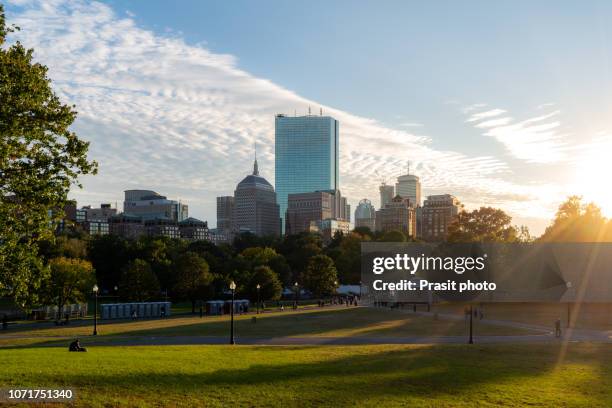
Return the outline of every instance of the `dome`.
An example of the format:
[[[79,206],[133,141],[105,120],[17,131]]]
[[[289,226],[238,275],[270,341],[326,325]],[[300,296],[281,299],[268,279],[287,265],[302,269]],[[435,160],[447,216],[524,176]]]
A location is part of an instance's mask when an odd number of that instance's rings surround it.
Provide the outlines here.
[[[259,175],[258,168],[257,160],[255,158],[253,174],[247,176],[240,182],[238,184],[236,188],[238,190],[242,188],[251,188],[253,187],[264,190],[274,191],[274,189],[270,183],[264,178]]]
[[[355,219],[375,219],[375,211],[374,207],[371,203],[371,201],[367,199],[361,199],[355,211]]]

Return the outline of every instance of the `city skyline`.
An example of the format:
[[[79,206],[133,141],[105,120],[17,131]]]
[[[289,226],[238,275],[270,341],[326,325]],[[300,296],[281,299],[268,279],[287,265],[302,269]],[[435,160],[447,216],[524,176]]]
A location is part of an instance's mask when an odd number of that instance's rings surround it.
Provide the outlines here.
[[[278,60],[254,65],[253,58],[225,34],[194,30],[188,23],[180,27],[170,15],[167,25],[159,27],[159,3],[148,3],[149,11],[135,3],[68,3],[60,0],[51,2],[8,1],[8,20],[25,28],[14,36],[35,50],[35,59],[49,66],[49,76],[62,101],[75,104],[79,115],[73,129],[83,138],[92,142],[90,157],[100,162],[100,174],[83,178],[84,189],[70,195],[84,205],[120,201],[123,190],[143,188],[159,191],[189,204],[192,216],[215,223],[215,198],[226,193],[243,178],[242,163],[250,162],[252,140],[259,140],[259,160],[266,169],[274,168],[274,114],[304,115],[310,107],[340,121],[340,175],[342,192],[355,209],[360,199],[369,198],[376,206],[381,175],[391,183],[405,171],[405,162],[412,161],[411,172],[420,177],[424,195],[452,193],[470,208],[487,205],[505,209],[517,224],[526,224],[538,235],[549,222],[558,204],[568,195],[580,194],[602,206],[606,216],[611,214],[612,200],[603,187],[610,168],[604,154],[612,147],[607,120],[609,104],[591,105],[588,100],[607,101],[608,80],[603,72],[593,72],[569,60],[606,59],[609,53],[608,28],[596,23],[612,13],[606,3],[594,3],[573,14],[575,7],[565,3],[545,16],[542,6],[529,6],[533,15],[547,17],[543,28],[532,25],[523,26],[533,40],[528,48],[513,26],[522,10],[508,10],[475,2],[463,7],[464,11],[477,8],[486,17],[506,16],[495,21],[500,27],[494,36],[516,35],[502,42],[509,52],[491,49],[487,40],[474,35],[472,49],[464,49],[467,67],[455,66],[456,72],[428,71],[429,77],[442,81],[443,93],[429,83],[426,90],[414,86],[428,62],[438,67],[422,51],[449,38],[450,28],[425,39],[422,49],[394,21],[388,22],[396,48],[403,40],[408,54],[422,57],[406,67],[406,55],[391,60],[388,52],[380,55],[382,64],[392,68],[375,70],[369,62],[369,80],[349,91],[333,67],[316,70],[310,63],[308,75],[292,72],[287,65],[302,61],[300,55],[285,63],[286,49],[280,50]],[[208,8],[187,2],[180,10],[211,19],[216,13],[226,19],[228,11],[218,4]],[[557,32],[564,21],[574,25],[551,45],[564,53],[546,53],[537,48],[549,39],[543,31]],[[338,38],[330,38],[331,45],[352,44],[346,37],[353,29],[338,21]],[[426,23],[436,23],[432,13],[436,8],[422,6],[412,11]],[[350,12],[359,22],[373,6],[365,3]],[[545,76],[555,77],[566,94],[553,94]],[[520,61],[491,71],[496,57]],[[462,74],[466,83],[449,88],[449,81]],[[382,80],[396,81],[404,100]],[[307,42],[294,54],[309,54],[314,46]],[[346,47],[337,47],[340,56],[355,58]],[[582,32],[588,41],[571,41],[574,32]],[[375,43],[363,40],[363,51],[373,51]],[[525,66],[531,64],[536,78],[527,78]],[[342,2],[330,6],[330,13],[338,13]],[[503,79],[518,81],[519,86],[508,86]],[[447,5],[444,16],[459,7]],[[396,7],[400,15],[401,5],[391,2],[386,7]],[[387,95],[393,105],[378,102]],[[268,171],[267,178],[274,185],[275,175]],[[489,27],[486,18],[477,31]],[[482,79],[489,93],[476,84]],[[261,6],[260,14],[274,7]],[[465,12],[456,18],[465,22]],[[383,35],[374,29],[374,39]],[[268,70],[277,61],[279,68]]]

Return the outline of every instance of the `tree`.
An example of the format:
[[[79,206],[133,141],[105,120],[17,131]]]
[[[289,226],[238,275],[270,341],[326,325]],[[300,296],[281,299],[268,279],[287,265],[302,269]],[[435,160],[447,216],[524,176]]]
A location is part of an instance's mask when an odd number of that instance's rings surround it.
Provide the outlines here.
[[[50,237],[53,231],[53,222],[60,220],[71,185],[77,184],[77,178],[81,175],[96,172],[97,164],[87,160],[88,144],[68,129],[77,116],[73,106],[64,105],[54,93],[44,65],[33,62],[33,50],[24,48],[18,41],[5,48],[7,37],[14,29],[6,26],[3,8],[0,4],[0,242],[0,296],[11,296],[17,304],[26,308],[35,302],[48,269],[42,265],[38,257],[38,241]]]
[[[89,261],[71,258],[60,257],[51,259],[49,263],[50,271],[50,275],[46,283],[46,298],[45,300],[58,307],[58,312],[57,319],[61,319],[61,311],[66,304],[85,301],[95,282],[95,277],[92,265]]]
[[[110,234],[112,235],[100,235],[91,237],[88,248],[89,258],[95,268],[98,284],[103,288],[109,289],[119,285],[122,271],[125,266],[132,258],[130,251],[129,242],[125,239],[119,236]]]
[[[325,255],[316,255],[309,260],[308,265],[305,271],[302,275],[302,280],[304,287],[312,293],[316,297],[321,297],[331,295],[336,292],[338,276],[336,268],[332,259]]]
[[[253,248],[248,248],[242,251],[240,257],[248,261],[252,270],[258,266],[269,266],[277,275],[281,281],[289,285],[292,278],[291,270],[285,258],[276,252],[273,248],[267,247],[255,247]]]
[[[474,242],[517,242],[517,229],[511,225],[512,218],[503,211],[504,210],[488,207],[483,207],[470,212],[466,211],[460,212],[455,220],[448,226],[447,242],[461,242],[465,243]]]
[[[338,243],[336,248],[331,248],[326,253],[333,259],[339,275],[339,280],[344,283],[351,284],[356,284],[360,281],[361,269],[361,242],[370,240],[369,236],[363,236],[352,231],[349,235],[344,236]]]
[[[128,300],[142,302],[153,298],[159,294],[160,290],[158,279],[151,269],[150,265],[145,261],[141,259],[135,259],[127,264],[122,271],[122,277],[119,286],[120,296]]]
[[[601,209],[593,203],[584,204],[581,197],[577,196],[570,196],[566,201],[561,204],[551,225],[547,227],[544,233],[539,239],[540,242],[607,242],[612,241],[612,225],[601,213]]]
[[[364,226],[360,226],[362,227],[358,227],[354,228],[353,232],[358,234],[362,236],[363,237],[369,237],[370,240],[373,239],[374,235],[373,231],[368,227]]]
[[[391,230],[393,231],[388,231],[383,234],[379,241],[386,242],[406,242],[406,237],[404,233],[398,230]]]
[[[322,243],[321,238],[318,234],[308,233],[299,234],[288,236],[278,245],[278,250],[285,258],[290,267],[293,274],[291,281],[294,281],[304,272],[310,258],[316,255],[321,254],[322,250]]]
[[[243,250],[239,255],[247,260],[254,266],[264,265],[268,265],[271,261],[273,259],[278,256],[277,252],[273,248],[267,247],[253,247]]]
[[[179,257],[175,264],[176,268],[177,281],[174,287],[175,292],[179,296],[185,297],[189,299],[192,305],[192,313],[195,313],[195,307],[197,299],[202,299],[208,286],[212,281],[213,278],[209,271],[209,265],[204,259],[194,252],[187,252]]]
[[[257,285],[260,285],[259,295],[261,301],[272,300],[278,300],[282,293],[282,284],[277,275],[270,267],[264,265],[255,267],[249,284],[248,291],[250,299],[257,301]]]

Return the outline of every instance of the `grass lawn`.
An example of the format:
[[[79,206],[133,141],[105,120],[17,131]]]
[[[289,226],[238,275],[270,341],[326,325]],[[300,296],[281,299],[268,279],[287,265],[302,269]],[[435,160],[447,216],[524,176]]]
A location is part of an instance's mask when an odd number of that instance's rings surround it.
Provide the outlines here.
[[[299,337],[322,336],[330,337],[351,336],[371,336],[375,337],[400,336],[461,336],[467,333],[466,323],[462,321],[440,319],[436,320],[431,316],[424,316],[405,311],[358,307],[347,308],[302,310],[297,312],[290,311],[259,314],[256,323],[251,322],[253,315],[236,316],[235,327],[237,336],[266,338],[275,337]],[[131,321],[102,321],[99,326],[99,341],[106,337],[110,340],[115,336],[227,336],[229,331],[229,320],[227,316],[204,317],[192,316],[179,316],[166,319]],[[46,329],[36,325],[27,330],[15,330],[8,332],[15,335],[32,337],[28,340],[22,338],[20,344],[29,344],[52,340],[48,336],[59,336],[64,338],[89,336],[92,331],[91,321],[82,326],[76,321],[71,325],[59,327],[49,325]],[[539,333],[528,330],[485,324],[476,320],[474,332],[478,335],[510,335]],[[17,344],[16,339],[4,338],[0,335],[0,346]]]
[[[583,343],[571,344],[563,354],[560,345],[523,344],[519,345],[355,346],[184,346],[94,347],[87,353],[69,353],[63,348],[0,349],[0,387],[71,387],[77,391],[77,406],[332,406],[385,406],[565,406],[603,407],[612,405],[612,345]]]

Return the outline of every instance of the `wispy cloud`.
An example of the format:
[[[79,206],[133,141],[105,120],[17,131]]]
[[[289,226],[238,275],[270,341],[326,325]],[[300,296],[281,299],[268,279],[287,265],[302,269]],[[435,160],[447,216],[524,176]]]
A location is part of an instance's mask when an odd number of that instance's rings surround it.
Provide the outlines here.
[[[362,197],[378,197],[379,173],[394,179],[409,159],[420,175],[428,192],[451,192],[469,204],[498,204],[512,210],[537,212],[545,207],[532,205],[543,186],[535,185],[524,186],[508,179],[508,164],[493,156],[470,156],[457,152],[431,148],[432,137],[386,127],[376,120],[357,116],[307,99],[266,79],[254,76],[240,69],[234,56],[214,53],[202,46],[187,45],[178,35],[162,36],[138,27],[130,15],[121,18],[106,4],[53,0],[40,3],[23,0],[11,0],[19,8],[8,17],[23,29],[15,35],[27,46],[35,48],[35,58],[49,66],[49,75],[62,99],[77,106],[80,115],[74,129],[91,143],[91,156],[100,162],[100,174],[84,180],[85,190],[74,194],[83,204],[122,200],[122,190],[132,188],[151,188],[189,203],[192,215],[215,222],[215,195],[231,194],[236,184],[251,168],[253,140],[259,143],[260,172],[273,183],[274,113],[305,112],[308,106],[322,107],[324,113],[335,116],[341,123],[341,185],[344,193],[355,203]],[[537,118],[513,124],[488,122],[487,134],[501,141],[516,155],[531,160],[541,160],[544,147],[557,147],[556,132],[558,123],[547,118]],[[472,114],[485,106],[479,103],[469,109],[473,123],[504,114],[498,109]]]
[[[484,135],[494,138],[503,145],[512,156],[530,163],[553,163],[565,160],[568,146],[564,139],[565,134],[561,132],[561,124],[558,118],[560,111],[555,111],[520,121],[515,121],[512,117],[505,115],[507,110],[499,109],[494,109],[471,114],[467,121],[477,128],[485,130]]]
[[[492,117],[498,116],[505,113],[506,111],[502,109],[493,109],[489,110],[477,113],[473,113],[467,120],[467,122],[473,122]]]

